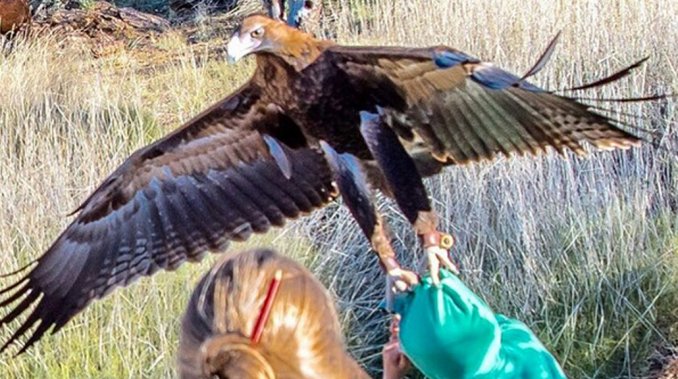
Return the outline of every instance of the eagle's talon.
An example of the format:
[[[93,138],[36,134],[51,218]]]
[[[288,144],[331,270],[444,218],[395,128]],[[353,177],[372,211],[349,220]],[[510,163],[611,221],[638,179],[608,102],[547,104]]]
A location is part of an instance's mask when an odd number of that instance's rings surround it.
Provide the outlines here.
[[[441,246],[430,246],[424,249],[428,260],[429,270],[433,284],[438,286],[440,283],[439,271],[441,266],[447,269],[456,275],[458,275],[459,271],[456,265],[450,259],[448,250],[440,247]]]
[[[417,274],[411,271],[400,268],[396,268],[388,271],[388,279],[391,285],[388,287],[395,292],[406,292],[419,283],[419,278]]]
[[[427,258],[429,270],[433,284],[437,286],[440,282],[439,272],[441,265],[456,275],[460,273],[457,267],[449,258],[449,251],[455,242],[451,235],[435,230],[431,232],[421,234],[420,236],[425,253]]]

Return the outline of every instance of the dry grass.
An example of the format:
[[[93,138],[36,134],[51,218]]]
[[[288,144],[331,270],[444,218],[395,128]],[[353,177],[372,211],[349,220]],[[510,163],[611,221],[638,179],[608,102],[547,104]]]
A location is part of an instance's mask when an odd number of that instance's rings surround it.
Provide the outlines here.
[[[517,159],[448,170],[444,175],[428,181],[437,209],[458,241],[454,251],[464,267],[463,278],[497,310],[526,321],[561,360],[570,377],[635,377],[648,375],[655,351],[678,346],[678,164],[674,155],[648,146],[628,153],[599,153],[588,159],[551,157],[537,160]],[[96,61],[74,47],[58,47],[57,37],[18,42],[12,54],[0,55],[0,249],[0,266],[5,273],[40,254],[67,224],[66,216],[98,182],[134,150],[169,131],[245,81],[252,65],[229,66],[217,61],[201,64],[208,52],[187,47],[179,37],[170,35],[160,41],[179,58],[149,70],[138,54],[126,53]],[[556,56],[536,81],[550,88],[564,88],[600,76],[650,53],[652,61],[631,77],[594,95],[613,97],[678,89],[678,18],[678,3],[657,0],[605,2],[579,0],[550,2],[447,0],[359,1],[333,8],[327,33],[349,43],[427,45],[444,43],[522,73],[531,65],[556,30],[564,30]],[[30,378],[35,377],[64,378],[172,377],[180,314],[195,282],[211,263],[210,259],[198,265],[183,266],[175,273],[160,273],[93,305],[55,336],[47,338],[18,359],[0,358],[2,377]],[[374,370],[384,336],[383,314],[375,310],[383,284],[375,259],[345,210],[336,205],[281,233],[277,231],[250,243],[267,243],[296,256],[311,267],[337,296],[352,352]],[[623,110],[645,119],[628,119],[643,127],[664,132],[677,121],[674,100],[654,105],[626,105]],[[401,247],[414,245],[413,236],[390,202],[381,203],[397,233],[397,243],[406,261],[414,264],[418,255]],[[663,142],[676,150],[670,135]]]

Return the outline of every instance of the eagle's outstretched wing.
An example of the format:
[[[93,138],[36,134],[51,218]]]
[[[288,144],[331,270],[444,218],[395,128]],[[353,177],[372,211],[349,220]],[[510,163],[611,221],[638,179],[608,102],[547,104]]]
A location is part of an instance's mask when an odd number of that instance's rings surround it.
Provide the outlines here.
[[[330,172],[322,153],[306,146],[302,135],[287,132],[291,121],[269,104],[260,101],[258,89],[253,85],[245,85],[241,90],[220,102],[172,134],[136,152],[102,183],[78,209],[76,218],[24,277],[0,291],[0,308],[7,311],[0,320],[1,325],[22,318],[21,325],[0,349],[4,350],[13,342],[28,336],[19,352],[24,351],[50,329],[55,332],[93,300],[104,296],[117,286],[124,286],[141,276],[150,275],[160,269],[173,270],[186,260],[197,260],[207,251],[222,251],[230,240],[243,240],[253,232],[265,232],[272,226],[281,226],[286,220],[311,211],[327,203],[333,196]]]
[[[556,45],[552,43],[532,69],[522,78],[456,50],[444,46],[428,48],[367,47],[330,47],[323,58],[332,60],[356,85],[372,88],[377,95],[374,103],[387,106],[382,117],[387,124],[394,128],[401,141],[427,176],[448,164],[462,164],[490,159],[500,155],[506,155],[544,152],[549,147],[561,152],[570,150],[578,154],[585,154],[584,144],[588,143],[600,149],[626,148],[638,144],[639,138],[621,128],[616,121],[598,113],[578,101],[543,90],[524,80],[541,69]],[[634,65],[598,84],[606,83],[624,76]],[[388,104],[379,103],[379,99],[401,99]]]

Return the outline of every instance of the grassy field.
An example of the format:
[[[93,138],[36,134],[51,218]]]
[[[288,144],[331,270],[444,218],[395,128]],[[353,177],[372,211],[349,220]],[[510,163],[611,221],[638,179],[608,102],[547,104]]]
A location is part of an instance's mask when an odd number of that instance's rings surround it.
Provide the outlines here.
[[[453,167],[427,183],[445,226],[458,240],[454,252],[463,267],[462,277],[496,310],[527,322],[554,353],[572,378],[630,378],[651,376],[678,346],[678,162],[675,155],[648,145],[628,152],[598,153],[589,158],[550,156],[536,160],[520,158],[467,167]],[[66,215],[132,151],[165,134],[244,82],[252,69],[252,62],[231,66],[220,60],[206,60],[208,50],[187,45],[179,35],[170,33],[156,42],[172,53],[173,61],[153,61],[130,48],[96,60],[80,48],[51,37],[18,41],[11,54],[0,54],[0,271],[9,272],[42,253],[70,220]],[[569,87],[609,73],[648,54],[652,59],[629,78],[589,95],[609,97],[678,91],[678,2],[657,0],[583,1],[372,0],[352,1],[329,9],[324,32],[345,43],[407,45],[446,44],[521,73],[528,69],[557,30],[564,31],[553,61],[534,81],[551,89]],[[212,256],[200,264],[184,265],[174,273],[159,273],[90,306],[57,334],[46,338],[19,358],[0,357],[1,378],[173,378],[179,320],[192,288],[214,260]],[[384,283],[374,257],[346,211],[338,204],[282,229],[248,242],[247,246],[270,245],[307,263],[336,296],[350,349],[361,362],[377,373],[381,346],[386,336],[383,314],[376,310]],[[651,104],[629,104],[617,109],[629,114],[625,121],[663,133],[662,146],[676,151],[676,101],[669,100]],[[395,242],[405,262],[414,265],[420,260],[411,231],[390,202],[379,202],[396,234]],[[204,18],[200,27],[216,29],[218,21]],[[0,339],[5,340],[12,328],[0,327]]]

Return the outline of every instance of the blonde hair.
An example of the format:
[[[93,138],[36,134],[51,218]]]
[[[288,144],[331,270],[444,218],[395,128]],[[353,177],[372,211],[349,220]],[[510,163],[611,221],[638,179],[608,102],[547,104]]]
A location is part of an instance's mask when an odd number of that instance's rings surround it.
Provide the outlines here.
[[[320,282],[304,267],[292,260],[270,250],[258,249],[228,256],[219,262],[203,277],[193,293],[182,321],[182,330],[178,357],[180,378],[284,379],[289,378],[369,378],[366,374],[346,352],[336,311],[329,295]],[[277,270],[282,270],[282,278],[260,341],[256,344],[251,343],[250,337],[270,284]]]

